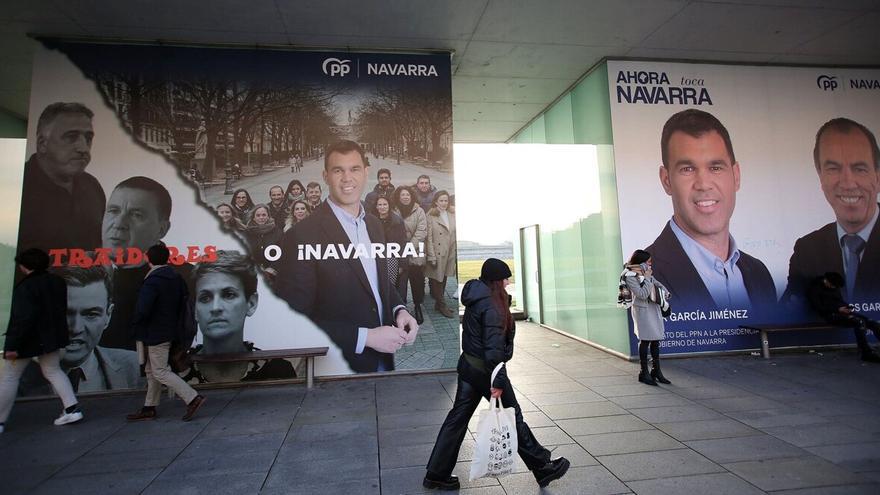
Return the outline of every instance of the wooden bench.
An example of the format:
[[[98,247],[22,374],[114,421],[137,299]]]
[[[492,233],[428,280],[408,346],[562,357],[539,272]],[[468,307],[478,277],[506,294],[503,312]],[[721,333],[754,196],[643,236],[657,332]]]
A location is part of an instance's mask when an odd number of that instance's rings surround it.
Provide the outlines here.
[[[308,390],[313,387],[314,379],[314,361],[315,357],[326,356],[328,352],[328,347],[281,349],[271,350],[256,350],[249,352],[202,355],[196,354],[192,356],[192,360],[196,363],[219,363],[261,360],[302,358],[306,359],[306,382]]]
[[[764,359],[769,359],[770,355],[768,333],[773,332],[810,330],[832,330],[841,328],[836,327],[824,322],[815,322],[811,323],[787,324],[768,324],[764,325],[760,324],[739,325],[739,328],[760,331],[761,348],[761,352]]]

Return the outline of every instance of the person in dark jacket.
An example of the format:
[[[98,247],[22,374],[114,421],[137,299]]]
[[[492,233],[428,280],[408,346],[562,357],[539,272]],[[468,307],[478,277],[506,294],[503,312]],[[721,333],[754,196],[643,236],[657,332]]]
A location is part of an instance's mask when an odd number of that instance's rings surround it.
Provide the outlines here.
[[[490,386],[489,382],[491,373],[497,365],[512,359],[515,328],[513,319],[509,310],[510,298],[505,289],[509,283],[510,269],[503,261],[489,257],[483,264],[479,280],[469,280],[462,291],[461,299],[466,308],[462,322],[462,354],[459,360],[457,389],[453,406],[442,425],[430,458],[423,484],[428,489],[457,490],[461,487],[458,478],[451,474],[456,462],[461,444],[467,432],[468,423],[482,398],[500,398],[504,408],[513,407],[515,411],[518,446],[518,453],[541,487],[563,476],[571,464],[563,457],[551,460],[549,450],[540,445],[523,418],[522,413],[504,366]]]
[[[292,204],[294,202],[300,200],[306,200],[306,191],[301,181],[293,179],[288,184],[285,196],[286,196],[286,200]]]
[[[270,215],[274,220],[276,225],[280,227],[283,226],[286,219],[290,212],[291,204],[287,199],[283,188],[279,185],[275,185],[270,188],[269,193],[270,202],[265,206],[268,206]]]
[[[58,426],[81,421],[83,417],[70,381],[60,367],[60,350],[69,344],[69,330],[67,320],[67,290],[65,281],[61,277],[47,272],[50,262],[49,254],[35,247],[20,252],[15,259],[25,277],[14,287],[9,324],[7,330],[3,356],[7,361],[0,379],[0,433],[3,431],[14,402],[20,379],[32,357],[36,357],[42,372],[62,401],[65,409],[53,423]]]
[[[375,209],[378,198],[386,198],[390,201],[394,194],[396,188],[391,182],[391,172],[386,168],[381,168],[377,173],[377,179],[378,183],[371,192],[366,195],[364,203],[368,211],[371,211]]]
[[[814,278],[810,283],[807,289],[807,300],[815,312],[831,325],[853,328],[860,353],[861,359],[868,362],[880,362],[880,357],[871,348],[867,341],[866,330],[870,329],[874,333],[875,337],[880,338],[880,324],[856,312],[841,296],[841,289],[846,283],[845,278],[837,272],[827,272],[823,276]]]
[[[234,191],[232,198],[232,205],[233,214],[243,225],[247,225],[251,218],[255,205],[251,197],[246,189],[241,188]]]
[[[68,102],[56,102],[47,106],[40,115],[36,127],[36,135],[31,137],[35,143],[36,151],[25,164],[23,175],[18,246],[22,248],[39,248],[47,251],[54,248],[76,248],[91,250],[101,246],[101,220],[105,207],[106,196],[100,182],[86,171],[91,159],[91,147],[95,135],[92,124],[93,112],[82,103]]]
[[[221,203],[216,208],[216,212],[221,220],[221,228],[227,231],[243,232],[246,228],[234,214],[231,204],[226,203]]]
[[[406,243],[406,229],[402,218],[396,213],[392,211],[390,198],[380,197],[376,199],[374,207],[371,211],[382,223],[385,234],[386,243],[399,245],[401,253]],[[388,264],[389,280],[400,292],[398,284],[400,274],[404,272],[406,259],[401,257],[388,257]],[[405,293],[401,293],[401,298],[405,298]]]
[[[415,199],[422,209],[427,212],[431,209],[434,197],[437,192],[437,188],[431,184],[430,176],[426,175],[420,175],[417,180],[417,182],[412,188],[412,190],[415,195]]]
[[[265,249],[267,246],[280,244],[281,230],[281,226],[276,223],[270,212],[269,207],[263,204],[259,204],[254,208],[251,220],[246,227],[245,236],[249,246],[251,255],[256,264],[261,268],[265,269],[269,267],[269,263],[265,257]]]
[[[147,393],[144,407],[139,411],[127,416],[128,421],[150,420],[156,417],[156,408],[160,402],[161,392],[161,385],[165,385],[176,393],[187,405],[186,413],[182,419],[188,422],[206,400],[171,370],[168,360],[171,343],[180,338],[181,322],[188,296],[185,281],[167,264],[170,254],[168,249],[162,242],[150,247],[146,254],[150,269],[139,291],[132,324],[137,344],[138,355],[143,361],[147,378]]]

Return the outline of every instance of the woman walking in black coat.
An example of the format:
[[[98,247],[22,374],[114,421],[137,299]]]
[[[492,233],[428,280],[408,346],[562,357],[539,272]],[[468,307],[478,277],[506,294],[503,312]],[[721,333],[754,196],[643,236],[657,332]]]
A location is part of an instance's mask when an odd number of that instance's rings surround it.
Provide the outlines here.
[[[56,426],[80,421],[83,417],[70,381],[60,366],[60,352],[69,342],[69,332],[67,318],[67,291],[65,281],[60,277],[47,272],[50,262],[49,254],[39,249],[28,249],[16,256],[15,260],[25,277],[14,287],[11,314],[4,347],[4,357],[7,361],[0,379],[0,433],[2,433],[16,397],[19,381],[32,357],[36,357],[44,377],[52,386],[64,405],[61,415],[53,422]]]
[[[427,488],[457,491],[460,487],[458,477],[451,475],[470,420],[482,398],[501,398],[503,408],[515,407],[518,453],[541,487],[563,476],[571,464],[563,457],[551,460],[550,451],[540,445],[524,420],[504,366],[489,387],[490,374],[497,365],[512,358],[515,327],[509,308],[510,300],[505,288],[509,284],[510,270],[504,262],[490,257],[483,263],[480,280],[470,280],[462,290],[461,299],[466,308],[462,322],[462,354],[459,360],[457,390],[453,406],[441,428],[430,458],[423,484]]]

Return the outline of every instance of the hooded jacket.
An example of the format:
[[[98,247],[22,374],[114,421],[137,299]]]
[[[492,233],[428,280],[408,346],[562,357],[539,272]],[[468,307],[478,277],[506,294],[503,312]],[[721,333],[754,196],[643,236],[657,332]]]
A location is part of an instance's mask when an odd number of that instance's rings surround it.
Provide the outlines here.
[[[500,363],[512,360],[515,328],[505,333],[503,329],[503,321],[502,316],[492,301],[490,287],[480,280],[474,279],[467,282],[462,290],[461,301],[466,306],[462,322],[462,334],[461,339],[463,354],[467,355],[483,362],[483,369],[476,368],[468,358],[460,359],[458,369],[463,379],[472,385],[481,388],[485,387],[493,369]],[[509,383],[506,373],[506,367],[502,367],[492,385],[496,388],[503,388]]]

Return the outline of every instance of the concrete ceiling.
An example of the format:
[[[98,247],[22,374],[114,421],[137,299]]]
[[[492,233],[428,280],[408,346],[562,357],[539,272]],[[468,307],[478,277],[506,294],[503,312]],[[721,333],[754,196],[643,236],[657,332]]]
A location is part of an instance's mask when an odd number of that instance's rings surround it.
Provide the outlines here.
[[[355,47],[361,49],[452,49],[455,142],[505,142],[603,57],[642,57],[768,63],[851,65],[880,65],[880,0],[551,0],[211,0],[0,0],[0,108],[22,118],[27,117],[33,43],[27,34],[254,45],[279,44],[312,47]]]

